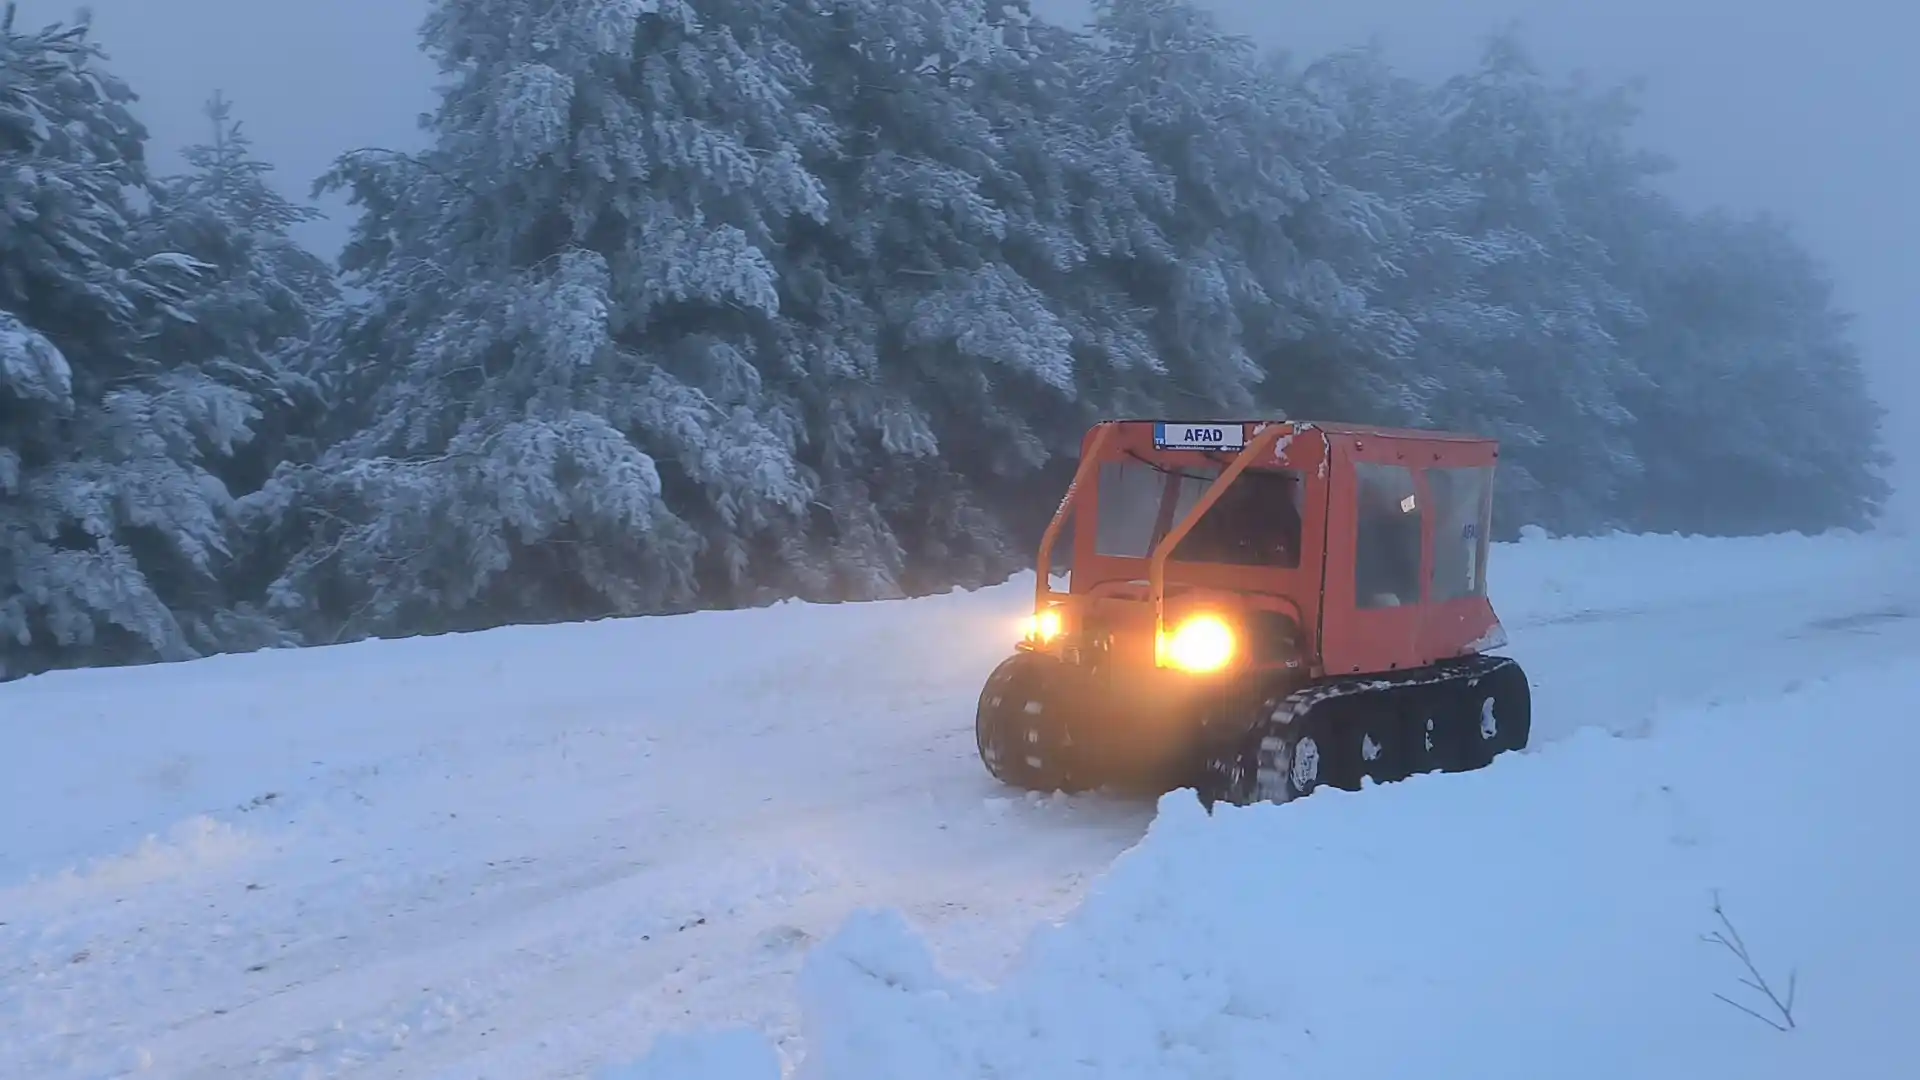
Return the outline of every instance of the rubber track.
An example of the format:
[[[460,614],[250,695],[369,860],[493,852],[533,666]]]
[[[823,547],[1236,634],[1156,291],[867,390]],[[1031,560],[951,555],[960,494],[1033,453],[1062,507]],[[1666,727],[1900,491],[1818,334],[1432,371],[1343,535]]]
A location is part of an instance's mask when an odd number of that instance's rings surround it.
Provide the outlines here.
[[[1366,694],[1476,680],[1515,663],[1510,657],[1484,654],[1447,662],[1404,675],[1366,675],[1319,683],[1288,695],[1264,715],[1255,719],[1252,730],[1260,732],[1253,788],[1238,799],[1244,778],[1237,767],[1215,760],[1212,771],[1229,773],[1214,777],[1213,789],[1228,801],[1241,802],[1283,801],[1286,797],[1288,762],[1281,757],[1288,753],[1287,736],[1306,715],[1326,702]],[[1240,760],[1241,753],[1231,755]]]

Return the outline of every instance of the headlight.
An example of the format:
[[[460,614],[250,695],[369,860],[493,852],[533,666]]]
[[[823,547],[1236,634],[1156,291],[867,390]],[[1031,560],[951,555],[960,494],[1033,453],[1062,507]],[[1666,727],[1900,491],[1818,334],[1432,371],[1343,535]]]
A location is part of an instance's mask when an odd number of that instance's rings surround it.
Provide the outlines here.
[[[1026,617],[1024,621],[1023,635],[1027,640],[1042,643],[1049,641],[1058,636],[1062,629],[1062,620],[1059,611],[1053,608],[1048,609]]]
[[[1187,620],[1164,639],[1162,654],[1166,665],[1193,673],[1210,673],[1223,669],[1232,661],[1235,651],[1234,630],[1223,620],[1213,615],[1198,615]]]

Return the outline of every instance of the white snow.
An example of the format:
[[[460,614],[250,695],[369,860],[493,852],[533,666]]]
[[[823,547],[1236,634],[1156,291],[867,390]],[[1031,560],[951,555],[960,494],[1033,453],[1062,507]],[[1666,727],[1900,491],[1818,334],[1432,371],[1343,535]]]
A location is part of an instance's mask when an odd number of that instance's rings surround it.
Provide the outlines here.
[[[1901,823],[1920,820],[1920,795],[1900,775],[1920,740],[1920,560],[1909,541],[1839,535],[1719,541],[1657,537],[1525,541],[1496,547],[1490,572],[1503,625],[1535,682],[1535,750],[1485,770],[1207,817],[1181,792],[1155,806],[1103,796],[1025,798],[993,785],[974,758],[970,719],[981,680],[1009,646],[1033,583],[914,601],[623,620],[238,656],[138,669],[61,673],[0,686],[0,1077],[565,1077],[773,1077],[784,1060],[808,1077],[1326,1076],[1872,1075],[1900,1059],[1918,954],[1905,917],[1920,898]],[[1707,943],[1715,887],[1769,979],[1799,967],[1798,1030],[1782,1035],[1713,996],[1755,1004],[1730,953]]]
[[[1191,799],[1168,796],[1146,838],[1118,861],[1066,925],[1038,934],[1023,965],[997,988],[982,990],[938,973],[928,946],[893,913],[861,913],[810,958],[800,980],[808,1048],[802,1077],[1041,1080],[1142,1078],[1637,1077],[1778,1077],[1899,1075],[1913,1059],[1909,1034],[1920,940],[1910,925],[1920,888],[1911,848],[1887,838],[1920,812],[1904,766],[1920,751],[1920,668],[1809,684],[1785,698],[1678,713],[1649,741],[1589,732],[1481,775],[1418,779],[1376,791],[1323,793],[1292,807],[1227,808],[1211,821]],[[1783,999],[1793,979],[1792,1032],[1773,1031],[1761,1017],[1786,1024],[1731,951],[1701,939],[1716,930],[1715,893],[1764,981]],[[1808,761],[1809,728],[1835,717],[1856,717],[1877,753]],[[759,1072],[686,1069],[670,1077],[779,1077],[764,1066]]]

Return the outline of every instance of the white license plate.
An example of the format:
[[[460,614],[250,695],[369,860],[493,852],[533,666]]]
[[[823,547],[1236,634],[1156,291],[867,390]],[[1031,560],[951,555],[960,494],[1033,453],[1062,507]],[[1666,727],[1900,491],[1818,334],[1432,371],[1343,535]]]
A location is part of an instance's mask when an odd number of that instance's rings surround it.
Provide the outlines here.
[[[1155,447],[1164,450],[1209,450],[1238,451],[1245,447],[1245,431],[1242,423],[1191,424],[1155,423]]]

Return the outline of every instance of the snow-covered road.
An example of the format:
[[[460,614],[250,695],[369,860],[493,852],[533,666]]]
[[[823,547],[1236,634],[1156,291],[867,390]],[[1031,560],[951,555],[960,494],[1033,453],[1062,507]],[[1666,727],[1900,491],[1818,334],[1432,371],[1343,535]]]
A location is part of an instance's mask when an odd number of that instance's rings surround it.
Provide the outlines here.
[[[866,906],[901,910],[954,971],[997,979],[1037,925],[1065,916],[1154,819],[1154,805],[1099,796],[1024,800],[997,788],[974,761],[970,718],[981,680],[1007,648],[1031,580],[989,590],[900,603],[709,613],[260,654],[133,670],[67,673],[0,686],[0,1077],[71,1077],[568,1077],[641,1054],[661,1031],[745,1023],[799,1046],[793,981],[808,947]],[[1638,734],[1661,709],[1786,692],[1812,677],[1920,662],[1920,578],[1912,544],[1879,536],[1714,541],[1621,537],[1502,545],[1493,558],[1495,602],[1536,685],[1536,745],[1590,726]]]

